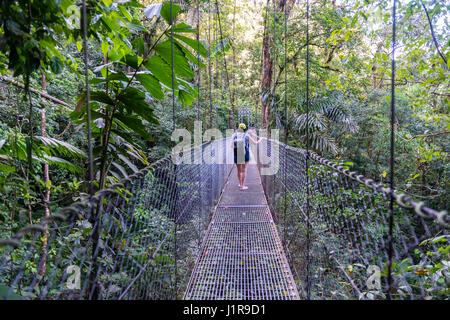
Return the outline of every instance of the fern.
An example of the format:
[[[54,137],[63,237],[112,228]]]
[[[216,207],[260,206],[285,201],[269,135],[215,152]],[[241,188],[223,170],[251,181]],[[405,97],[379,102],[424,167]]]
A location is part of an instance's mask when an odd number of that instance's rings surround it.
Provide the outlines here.
[[[348,111],[349,102],[342,93],[334,91],[322,96],[312,97],[309,104],[309,111],[308,124],[306,118],[306,98],[303,97],[299,99],[299,113],[294,115],[294,121],[301,138],[306,140],[306,131],[309,127],[309,134],[310,138],[309,145],[317,151],[322,152],[329,151],[327,152],[337,153],[339,149],[335,139],[330,132],[332,127],[336,127],[341,131],[345,131],[353,133],[358,132],[359,128],[355,121]]]

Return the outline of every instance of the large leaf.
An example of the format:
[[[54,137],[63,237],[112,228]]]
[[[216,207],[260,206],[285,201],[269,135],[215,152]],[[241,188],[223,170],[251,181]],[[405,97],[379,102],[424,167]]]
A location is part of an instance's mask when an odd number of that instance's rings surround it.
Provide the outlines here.
[[[189,64],[187,58],[183,55],[185,54],[181,51],[175,43],[173,49],[174,71],[181,76],[187,78],[193,78],[194,74]],[[164,60],[171,68],[172,65],[172,48],[170,40],[166,40],[158,44],[154,49]]]
[[[114,105],[114,101],[106,92],[102,91],[94,91],[90,93],[90,100],[92,101],[96,101],[104,103],[110,105]]]
[[[90,80],[91,84],[98,84],[116,80],[117,81],[122,81],[126,82],[130,80],[129,79],[124,72],[118,72],[116,73],[111,73],[108,77],[104,78],[97,77],[97,78]]]
[[[161,86],[157,78],[150,74],[138,73],[137,75],[136,73],[136,78],[154,98],[160,99],[164,99],[164,94],[162,90]]]
[[[182,23],[177,24],[173,26],[173,29],[174,33],[197,33],[198,31],[191,26],[186,24],[187,23],[182,22]],[[170,30],[170,28],[168,32],[172,32]]]
[[[178,97],[179,101],[186,107],[191,105],[194,100],[195,102],[195,97],[188,92],[183,90],[179,90]]]
[[[133,87],[128,87],[127,89],[122,91],[118,96],[118,100],[122,102],[127,110],[136,114],[140,116],[149,122],[153,124],[159,124],[158,121],[153,112],[153,108],[145,101],[145,93],[138,89]]]
[[[125,63],[129,66],[135,69],[137,69],[142,61],[142,59],[140,56],[133,54],[130,54],[126,55],[124,59],[125,59]]]
[[[166,86],[172,89],[172,85],[171,68],[160,56],[154,55],[145,62],[145,67],[162,83]]]
[[[139,54],[144,55],[145,53],[145,48],[144,41],[142,37],[137,37],[131,42],[133,46],[133,47]]]
[[[74,146],[68,143],[54,138],[38,136],[34,137],[36,141],[41,142],[49,149],[52,154],[60,154],[68,156],[74,156],[80,158],[86,158],[86,154],[81,150]]]
[[[61,58],[57,56],[53,56],[50,65],[53,73],[58,74],[62,72],[62,63]]]
[[[127,177],[128,175],[126,171],[123,167],[124,166],[122,166],[116,162],[113,161],[111,164],[113,166],[117,168],[122,173],[122,177],[115,176],[117,177],[115,178],[119,178],[118,179]]]
[[[171,14],[170,16],[171,10],[171,6],[170,2],[164,2],[160,10],[160,13],[161,15],[165,20],[168,24],[171,24]],[[172,20],[174,21],[176,18],[181,9],[181,8],[179,5],[175,4],[172,3]]]
[[[133,172],[137,172],[138,170],[138,168],[125,156],[121,154],[118,154],[119,159],[123,161],[124,163],[128,165],[128,166]]]
[[[66,160],[58,157],[48,156],[44,156],[44,158],[49,164],[58,166],[59,167],[69,170],[70,172],[77,173],[83,173],[84,169],[81,168],[73,163]]]
[[[222,56],[225,52],[231,49],[231,46],[229,42],[228,38],[224,38],[226,39],[219,40],[217,44],[215,45],[211,51],[211,56],[214,57],[218,57]]]
[[[205,66],[206,65],[202,63],[201,59],[200,59],[192,54],[189,50],[182,45],[178,41],[174,40],[178,45],[178,46],[182,51],[187,59],[193,63],[201,68],[204,68]]]
[[[115,122],[119,121],[123,124],[117,123],[123,127],[123,125],[127,126],[130,130],[134,132],[143,138],[147,140],[152,140],[151,136],[150,135],[145,129],[145,127],[140,119],[136,117],[124,115],[125,114],[117,114],[116,116],[116,120]]]
[[[206,57],[207,55],[207,51],[206,49],[201,42],[196,40],[182,35],[174,34],[174,37],[182,41],[188,45],[201,55],[202,57]]]

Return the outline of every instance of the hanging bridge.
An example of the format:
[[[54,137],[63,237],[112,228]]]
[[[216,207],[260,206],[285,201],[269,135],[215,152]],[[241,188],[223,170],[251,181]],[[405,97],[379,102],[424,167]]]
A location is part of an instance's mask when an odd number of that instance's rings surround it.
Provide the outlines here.
[[[252,162],[248,170],[248,190],[238,191],[235,169],[227,154],[232,153],[228,139],[214,140],[182,152],[183,162],[177,162],[168,156],[87,198],[20,230],[13,238],[0,240],[0,299],[101,299],[105,300],[156,299],[393,299],[448,298],[448,265],[442,266],[440,259],[447,249],[440,244],[447,239],[450,222],[447,211],[436,211],[391,188],[350,170],[346,165],[330,161],[310,151],[308,129],[306,135],[306,150],[292,147],[275,140],[265,139],[261,146],[252,150]],[[395,67],[392,63],[391,131],[391,174],[393,178],[393,142],[395,93],[394,89]],[[306,124],[309,116],[309,50],[306,57]],[[173,123],[175,128],[175,76],[172,62],[172,95]],[[309,47],[309,2],[307,2],[307,51]],[[84,33],[85,63],[87,67],[87,37]],[[86,74],[86,91],[89,92],[89,79]],[[174,62],[172,33],[171,57]],[[270,175],[266,169],[276,167]],[[87,22],[83,19],[85,32]],[[395,27],[393,33],[395,49]]]
[[[392,260],[395,265],[391,291],[396,298],[411,299],[425,297],[430,290],[446,290],[437,277],[411,277],[426,267],[423,259],[427,251],[438,250],[439,242],[426,240],[438,236],[447,236],[448,216],[445,211],[438,212],[412,200],[344,167],[311,153],[272,140],[252,148],[252,162],[249,166],[247,182],[249,189],[240,192],[233,164],[226,161],[228,152],[232,151],[229,140],[223,139],[203,144],[183,153],[184,162],[177,163],[166,157],[87,199],[22,230],[12,238],[1,242],[0,271],[3,298],[16,299],[312,299],[339,299],[337,291],[349,298],[383,297],[386,291],[386,276],[383,272],[389,259],[388,246],[392,246]],[[389,194],[396,200],[393,236],[389,237]],[[380,281],[367,282],[371,268],[380,268]],[[260,175],[275,159],[279,169],[273,175]],[[43,233],[47,233],[47,241],[43,242]]]

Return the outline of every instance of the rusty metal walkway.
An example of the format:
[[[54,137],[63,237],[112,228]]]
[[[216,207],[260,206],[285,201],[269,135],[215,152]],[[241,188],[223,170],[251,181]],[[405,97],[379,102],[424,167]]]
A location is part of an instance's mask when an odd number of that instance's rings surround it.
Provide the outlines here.
[[[249,299],[260,300],[283,299],[299,299],[298,291],[295,284],[264,194],[259,173],[256,165],[249,164],[246,184],[249,188],[243,191],[239,190],[235,166],[227,181],[209,226],[198,258],[187,288],[184,298],[197,300],[208,299],[236,299],[240,300]]]

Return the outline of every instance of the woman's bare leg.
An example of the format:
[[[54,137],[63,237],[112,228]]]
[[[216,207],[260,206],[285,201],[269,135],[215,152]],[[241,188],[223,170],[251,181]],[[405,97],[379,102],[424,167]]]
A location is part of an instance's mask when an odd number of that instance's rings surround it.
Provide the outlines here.
[[[247,173],[248,162],[247,162],[243,165],[242,172],[242,181],[241,186],[244,186],[245,185],[245,181]]]
[[[239,183],[239,187],[241,187],[241,166],[240,164],[236,164],[237,171],[237,175]]]

